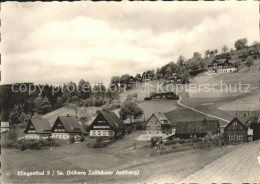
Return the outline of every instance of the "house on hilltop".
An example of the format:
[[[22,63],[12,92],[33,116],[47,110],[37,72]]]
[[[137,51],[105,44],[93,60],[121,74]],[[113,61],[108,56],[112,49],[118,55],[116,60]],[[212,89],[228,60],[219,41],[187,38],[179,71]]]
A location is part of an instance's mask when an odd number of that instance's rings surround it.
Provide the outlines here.
[[[176,125],[176,130],[175,137],[187,139],[185,138],[194,138],[203,137],[210,133],[214,135],[215,134],[219,134],[220,132],[219,120],[207,120],[205,119],[201,121],[191,121],[177,122]]]
[[[208,65],[208,71],[209,75],[211,73],[231,73],[235,71],[237,71],[237,66],[234,66],[234,64],[229,62],[229,59],[220,59],[218,60],[213,60],[211,64]]]
[[[153,75],[151,71],[149,70],[145,72],[143,72],[142,77],[142,81],[147,81],[152,79]]]
[[[140,82],[142,81],[142,78],[140,74],[136,74],[135,79],[135,81]]]
[[[136,80],[133,76],[130,76],[128,79],[128,84],[135,84]]]
[[[49,138],[51,135],[51,127],[49,123],[46,119],[38,118],[31,118],[28,123],[24,131],[25,135],[25,139],[42,139]]]
[[[146,133],[149,134],[160,134],[165,133],[163,134],[172,133],[172,126],[170,122],[164,113],[159,112],[157,113],[153,113],[149,119],[148,120],[146,126]]]
[[[167,78],[167,80],[166,78],[167,83],[182,83],[183,81],[181,77],[176,74],[172,76]]]
[[[84,127],[78,120],[76,117],[77,116],[72,116],[68,115],[66,116],[58,116],[52,128],[51,129],[52,134],[52,138],[67,139],[71,138],[72,137],[77,138],[75,137],[83,135],[87,134],[87,132]]]
[[[94,137],[92,138],[98,137],[102,138],[119,137],[123,135],[124,135],[125,128],[124,124],[117,116],[114,112],[102,111],[100,111],[100,112],[94,120],[89,127],[90,133],[90,137]]]

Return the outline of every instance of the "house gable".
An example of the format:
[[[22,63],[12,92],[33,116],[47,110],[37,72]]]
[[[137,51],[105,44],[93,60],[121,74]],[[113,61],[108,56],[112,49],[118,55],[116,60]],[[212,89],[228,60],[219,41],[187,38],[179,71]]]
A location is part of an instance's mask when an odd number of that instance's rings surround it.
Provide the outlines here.
[[[106,119],[102,114],[103,113],[99,113],[97,117],[96,117],[92,123],[89,128],[91,129],[89,130],[100,129],[112,129],[111,125],[109,123]]]
[[[247,127],[240,122],[237,118],[235,118],[225,127],[224,131],[247,131]]]
[[[32,122],[31,119],[28,123],[26,128],[24,132],[26,134],[33,134],[37,133],[35,127],[34,127]]]
[[[149,130],[161,130],[161,124],[157,117],[156,118],[155,114],[152,114],[152,115],[148,121],[147,120],[146,129]]]
[[[51,130],[52,133],[67,133],[67,131],[64,127],[59,117],[58,117],[55,122]]]

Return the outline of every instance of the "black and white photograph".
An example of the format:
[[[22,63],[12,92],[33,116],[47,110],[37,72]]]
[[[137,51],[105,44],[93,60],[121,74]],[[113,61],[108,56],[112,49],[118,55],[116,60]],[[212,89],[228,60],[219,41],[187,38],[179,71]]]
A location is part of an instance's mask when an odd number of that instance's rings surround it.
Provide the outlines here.
[[[0,65],[1,123],[1,184],[22,183],[131,184],[231,184],[260,183],[260,47],[259,30],[260,4],[256,1],[218,1],[214,2],[144,1],[99,2],[87,1],[63,2],[3,2],[0,9],[1,55]]]

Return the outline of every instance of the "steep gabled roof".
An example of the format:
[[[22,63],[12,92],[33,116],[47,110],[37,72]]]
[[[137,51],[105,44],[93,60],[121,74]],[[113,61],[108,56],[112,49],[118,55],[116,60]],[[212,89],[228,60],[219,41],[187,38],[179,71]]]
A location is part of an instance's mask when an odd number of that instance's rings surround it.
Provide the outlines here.
[[[124,128],[124,124],[117,116],[114,112],[102,111],[101,110],[100,114],[103,115],[103,116],[112,127],[118,129],[122,129]]]
[[[83,126],[78,120],[76,117],[77,116],[58,116],[58,117],[55,122],[56,123],[58,119],[59,119],[66,131],[71,133],[72,132],[78,132],[87,133],[87,132]],[[54,127],[53,125],[52,132],[53,132]]]
[[[35,129],[35,130],[37,133],[41,133],[50,132],[51,128],[50,124],[49,124],[48,120],[40,118],[36,117],[38,118],[34,118],[30,119],[30,120],[24,132],[26,133],[28,130],[31,124],[32,124]]]
[[[201,121],[193,121],[177,122],[176,125],[176,134],[193,134],[195,133],[200,134],[198,133],[206,134],[210,131],[214,134],[219,133],[220,130],[219,125],[219,121],[217,120],[203,120]]]
[[[246,123],[248,118],[240,118],[236,117],[232,119],[227,125],[224,129],[224,132],[235,120],[242,125],[242,128],[243,126],[245,130],[246,129],[248,128],[243,124]]]
[[[164,124],[168,124],[166,125],[171,124],[170,122],[164,113],[158,112],[156,112],[152,114],[150,118],[149,118],[147,122],[149,122],[152,117],[155,116],[156,118],[159,122],[159,123],[163,125]],[[161,121],[167,121],[167,123],[163,122]]]

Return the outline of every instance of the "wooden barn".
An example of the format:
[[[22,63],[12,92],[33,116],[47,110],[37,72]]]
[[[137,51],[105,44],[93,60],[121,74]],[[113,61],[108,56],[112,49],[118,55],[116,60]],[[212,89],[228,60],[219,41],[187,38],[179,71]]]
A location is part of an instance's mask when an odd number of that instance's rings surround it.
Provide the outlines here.
[[[224,129],[224,138],[225,144],[234,144],[238,143],[247,142],[248,140],[248,127],[246,127],[243,123],[244,120],[241,118],[235,117],[234,119],[230,121],[226,127]]]
[[[206,136],[208,134],[214,134],[212,135],[219,134],[220,132],[219,120],[209,120],[203,119],[205,120],[197,121],[191,121],[177,122],[176,124],[176,128],[175,137],[184,138],[182,139],[193,138],[203,137]]]
[[[25,134],[25,139],[40,139],[49,138],[51,135],[51,127],[49,123],[46,119],[38,118],[33,118],[31,119],[30,119],[26,127],[24,132]]]
[[[153,113],[149,119],[148,120],[146,126],[146,133],[151,134],[160,134],[165,133],[165,134],[173,132],[172,131],[172,126],[170,122],[164,113],[159,112],[157,113]]]
[[[71,138],[72,137],[76,138],[79,136],[81,136],[87,134],[87,132],[84,127],[78,120],[76,117],[77,116],[72,116],[66,115],[68,116],[58,116],[51,130],[52,134],[52,138],[67,139]]]
[[[89,127],[90,133],[90,137],[100,137],[102,138],[119,137],[123,135],[124,135],[125,128],[124,124],[117,116],[114,112],[102,111],[100,111],[100,112]]]

